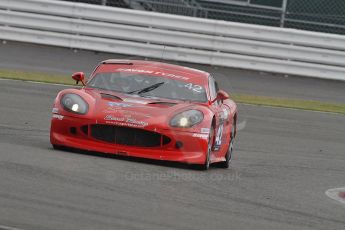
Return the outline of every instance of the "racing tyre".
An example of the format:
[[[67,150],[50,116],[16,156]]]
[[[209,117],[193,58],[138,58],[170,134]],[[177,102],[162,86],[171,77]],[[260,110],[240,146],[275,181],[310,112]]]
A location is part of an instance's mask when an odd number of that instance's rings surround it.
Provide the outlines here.
[[[52,145],[54,150],[62,150],[66,149],[62,146],[53,144],[54,145]]]
[[[214,130],[213,126],[210,130],[208,145],[207,155],[206,156],[205,163],[202,165],[201,165],[200,169],[203,170],[208,170],[210,166],[210,158],[212,146],[214,142]]]
[[[226,160],[224,162],[220,162],[219,165],[219,167],[224,168],[229,168],[230,166],[231,161],[232,157],[233,148],[234,142],[235,125],[234,124],[236,123],[233,123],[231,133],[229,146],[226,154],[225,157]]]

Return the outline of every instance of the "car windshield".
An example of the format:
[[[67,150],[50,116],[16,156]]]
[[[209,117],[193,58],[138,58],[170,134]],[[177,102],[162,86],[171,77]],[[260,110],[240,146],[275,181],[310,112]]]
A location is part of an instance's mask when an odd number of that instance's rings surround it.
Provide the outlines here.
[[[205,89],[203,86],[191,83],[185,81],[167,78],[163,77],[146,75],[142,74],[134,74],[136,75],[120,72],[112,72],[110,73],[97,73],[88,83],[88,87],[101,89],[114,91],[129,94],[137,94],[143,97],[153,97],[170,99],[181,100],[186,100],[200,102],[206,102],[207,100]]]

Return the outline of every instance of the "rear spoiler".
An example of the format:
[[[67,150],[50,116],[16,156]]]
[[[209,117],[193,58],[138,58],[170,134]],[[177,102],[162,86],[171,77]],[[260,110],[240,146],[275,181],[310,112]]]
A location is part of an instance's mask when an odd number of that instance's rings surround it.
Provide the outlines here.
[[[110,60],[105,60],[100,63],[101,64],[114,64],[129,65],[134,65],[132,64],[134,63],[129,60],[122,60],[112,59],[108,59]]]

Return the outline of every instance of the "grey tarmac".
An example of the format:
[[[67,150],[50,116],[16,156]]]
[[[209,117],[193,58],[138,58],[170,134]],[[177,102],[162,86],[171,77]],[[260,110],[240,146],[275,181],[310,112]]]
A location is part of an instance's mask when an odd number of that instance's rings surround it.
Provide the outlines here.
[[[50,85],[8,80],[0,80],[0,229],[22,229],[26,230],[55,229],[205,229],[321,229],[342,230],[345,225],[345,207],[325,195],[325,191],[331,188],[344,187],[345,163],[345,116],[334,114],[257,106],[239,105],[239,122],[241,128],[237,137],[232,165],[228,170],[213,167],[207,172],[195,170],[184,165],[76,152],[53,150],[49,142],[49,129],[53,99],[64,86]]]

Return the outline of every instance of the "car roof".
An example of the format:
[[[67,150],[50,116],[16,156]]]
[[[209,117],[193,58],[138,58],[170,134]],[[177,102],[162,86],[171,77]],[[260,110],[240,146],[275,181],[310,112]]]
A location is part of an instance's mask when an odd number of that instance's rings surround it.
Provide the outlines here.
[[[192,68],[171,64],[161,62],[151,61],[136,60],[114,59],[107,59],[109,60],[102,61],[95,72],[111,72],[115,70],[119,70],[129,72],[147,74],[152,73],[156,73],[151,75],[157,75],[161,77],[180,79],[194,84],[207,85],[208,81],[209,73],[204,71]]]

